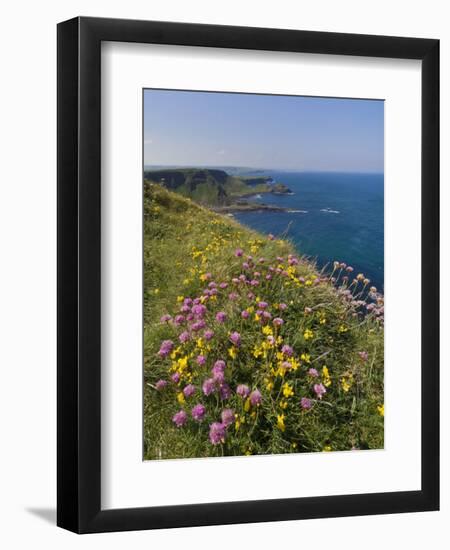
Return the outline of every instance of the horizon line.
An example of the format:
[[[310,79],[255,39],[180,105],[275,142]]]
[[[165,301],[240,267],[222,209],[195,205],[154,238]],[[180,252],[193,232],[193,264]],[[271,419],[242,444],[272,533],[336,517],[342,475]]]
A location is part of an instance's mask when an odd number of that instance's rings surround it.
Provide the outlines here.
[[[226,168],[264,171],[298,172],[309,173],[307,172],[321,173],[325,172],[330,173],[339,173],[384,174],[384,169],[380,170],[365,170],[359,169],[355,170],[349,169],[345,170],[341,169],[332,169],[296,168],[263,167],[259,166],[255,166],[215,164],[194,164],[190,165],[184,164],[145,164],[144,162],[143,168],[156,167],[162,167],[170,169],[187,169],[191,168],[216,169],[228,169]]]

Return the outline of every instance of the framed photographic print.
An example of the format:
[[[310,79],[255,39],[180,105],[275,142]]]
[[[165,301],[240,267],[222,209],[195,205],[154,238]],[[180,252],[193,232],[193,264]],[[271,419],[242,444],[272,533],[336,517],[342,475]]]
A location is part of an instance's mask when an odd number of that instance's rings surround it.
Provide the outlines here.
[[[79,533],[435,510],[439,507],[439,277],[439,40],[81,17],[58,24],[58,525]]]

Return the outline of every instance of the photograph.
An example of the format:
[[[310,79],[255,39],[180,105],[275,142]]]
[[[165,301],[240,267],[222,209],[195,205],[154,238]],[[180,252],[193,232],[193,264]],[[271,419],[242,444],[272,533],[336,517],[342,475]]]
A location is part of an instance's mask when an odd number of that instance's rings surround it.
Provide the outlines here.
[[[144,460],[367,450],[384,448],[384,101],[378,100],[147,89],[143,90],[144,341]]]

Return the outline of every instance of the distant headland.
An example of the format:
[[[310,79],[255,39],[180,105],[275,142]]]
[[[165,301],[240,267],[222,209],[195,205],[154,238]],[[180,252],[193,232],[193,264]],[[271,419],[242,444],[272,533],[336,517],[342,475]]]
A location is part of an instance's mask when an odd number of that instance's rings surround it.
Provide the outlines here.
[[[284,183],[274,181],[272,177],[264,175],[232,175],[224,170],[209,168],[187,168],[153,169],[145,168],[144,173],[144,180],[155,183],[189,198],[202,205],[208,207],[217,212],[268,211],[289,211],[289,209],[262,203],[257,203],[246,200],[257,195],[277,195],[294,194]]]

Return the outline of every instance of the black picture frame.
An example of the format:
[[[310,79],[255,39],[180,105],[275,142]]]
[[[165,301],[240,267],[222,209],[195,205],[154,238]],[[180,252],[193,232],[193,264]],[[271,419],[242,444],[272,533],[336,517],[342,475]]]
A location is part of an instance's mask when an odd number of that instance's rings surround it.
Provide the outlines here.
[[[58,152],[58,283],[57,470],[57,525],[75,532],[84,533],[286,520],[328,517],[439,510],[439,40],[425,39],[179,23],[78,17],[58,24],[58,125],[57,130]],[[105,510],[101,510],[101,419],[100,410],[101,382],[101,313],[100,154],[101,101],[100,78],[101,69],[100,52],[102,41],[146,43],[391,58],[417,59],[422,61],[422,171],[421,175],[422,227],[421,412],[421,490],[414,491],[216,503]]]

